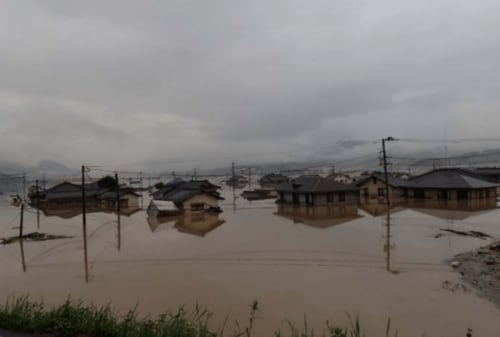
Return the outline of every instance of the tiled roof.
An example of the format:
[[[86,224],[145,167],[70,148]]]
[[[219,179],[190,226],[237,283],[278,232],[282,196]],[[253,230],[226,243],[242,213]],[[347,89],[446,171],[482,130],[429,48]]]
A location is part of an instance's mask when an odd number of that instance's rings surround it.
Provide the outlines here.
[[[352,184],[344,184],[336,182],[333,180],[324,178],[320,176],[301,176],[301,177],[284,184],[276,189],[280,192],[292,192],[315,193],[323,193],[339,191],[357,191],[360,189],[358,187]]]
[[[388,175],[388,182],[390,186],[395,187],[406,187],[408,182],[407,180],[406,180]],[[385,176],[382,174],[376,174],[369,176],[360,180],[355,182],[356,186],[360,186],[362,185],[369,180],[374,178],[385,183]]]
[[[425,188],[448,189],[470,189],[493,188],[497,187],[499,185],[487,181],[467,171],[458,169],[441,169],[439,170],[435,170],[425,174],[409,179],[406,186],[410,188]]]

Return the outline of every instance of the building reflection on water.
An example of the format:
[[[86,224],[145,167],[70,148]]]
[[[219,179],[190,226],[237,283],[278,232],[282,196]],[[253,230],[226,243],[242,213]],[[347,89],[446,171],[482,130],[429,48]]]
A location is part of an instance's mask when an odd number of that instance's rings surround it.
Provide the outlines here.
[[[390,215],[409,209],[432,216],[448,220],[463,220],[469,217],[473,216],[496,209],[497,205],[495,201],[483,199],[485,200],[478,200],[458,201],[454,200],[446,201],[434,201],[426,200],[393,204],[390,205]],[[386,215],[387,211],[387,205],[382,202],[375,201],[367,203],[360,203],[359,208],[374,217]]]
[[[288,219],[296,223],[300,223],[309,226],[319,228],[326,228],[349,222],[361,217],[358,213],[357,205],[347,205],[343,206],[317,206],[313,207],[299,206],[279,206],[275,215]]]
[[[388,205],[382,202],[375,201],[361,204],[359,208],[374,217],[379,217],[383,216],[385,219],[385,229],[383,249],[386,262],[386,270],[393,274],[399,274],[400,271],[396,269],[391,265],[393,252],[396,248],[396,244],[393,239],[392,230],[392,222],[391,215],[398,212],[408,209],[420,213],[445,220],[451,223],[456,220],[461,221],[496,209],[497,205],[495,200],[487,199],[476,199],[474,200],[455,200],[435,201],[425,200],[401,203]]]
[[[449,221],[460,221],[496,209],[496,203],[489,200],[469,200],[467,201],[423,201],[392,205],[387,213],[387,204],[378,202],[365,203],[360,205],[322,206],[309,207],[303,206],[278,206],[273,214],[286,219],[294,223],[299,223],[307,226],[324,229],[351,222],[364,216],[380,217],[384,220],[384,228],[382,248],[387,271],[397,275],[400,271],[392,265],[393,257],[397,244],[392,232],[397,231],[398,218],[392,219],[391,216],[405,210],[411,210],[423,214]],[[181,215],[166,217],[147,217],[147,222],[152,233],[171,229],[191,235],[203,237],[225,223],[218,213],[196,212],[188,212]],[[45,217],[57,217],[68,220],[82,215],[82,209],[78,207],[65,207],[61,208],[40,208]],[[88,214],[99,213],[118,215],[117,210],[93,207],[85,209]],[[119,215],[128,217],[141,211],[139,207],[133,208],[121,208]],[[27,268],[23,240],[19,240],[22,269],[26,272]],[[118,216],[117,227],[117,249],[121,250],[121,228]],[[363,211],[360,216],[359,210]]]
[[[40,208],[45,217],[58,217],[64,219],[71,219],[82,215],[82,207],[63,207],[61,208]],[[86,210],[86,214],[100,213],[109,214],[117,214],[116,210],[106,208],[94,207],[87,207]],[[120,208],[120,215],[129,217],[138,212],[142,210],[140,207],[130,207],[126,208]]]
[[[175,216],[165,217],[154,217],[148,216],[147,220],[150,228],[153,233],[169,229],[175,229],[180,232],[203,237],[220,226],[225,223],[225,220],[221,219],[218,213],[198,212],[189,212],[184,214]]]
[[[374,217],[383,216],[381,215],[386,215],[387,211],[387,204],[377,201],[373,201],[369,203],[363,203],[359,205],[359,208],[370,215]],[[403,211],[406,208],[402,205],[392,204],[390,206],[390,213],[393,214]]]
[[[431,202],[427,201],[409,204],[408,208],[420,213],[447,220],[464,220],[470,217],[474,216],[496,209],[497,205],[494,200],[484,199],[479,200],[456,201],[435,201]]]

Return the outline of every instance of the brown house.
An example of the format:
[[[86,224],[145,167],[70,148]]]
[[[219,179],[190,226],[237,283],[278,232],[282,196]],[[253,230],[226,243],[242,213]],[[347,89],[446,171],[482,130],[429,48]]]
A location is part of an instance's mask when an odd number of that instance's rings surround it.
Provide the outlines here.
[[[355,185],[360,188],[360,200],[362,204],[373,203],[385,203],[386,186],[384,174],[376,174],[367,177],[355,182]],[[396,177],[388,176],[388,185],[390,202],[393,204],[400,204],[406,200],[406,189],[407,181]]]

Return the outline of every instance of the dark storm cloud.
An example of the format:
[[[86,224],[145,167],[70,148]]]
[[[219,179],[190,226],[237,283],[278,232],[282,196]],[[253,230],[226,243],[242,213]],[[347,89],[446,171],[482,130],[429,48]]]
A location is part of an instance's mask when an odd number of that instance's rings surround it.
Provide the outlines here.
[[[0,15],[0,93],[3,123],[0,132],[3,138],[25,136],[22,151],[36,153],[40,158],[56,155],[70,163],[79,161],[64,146],[53,152],[34,146],[36,139],[47,137],[54,144],[68,140],[61,130],[54,132],[52,123],[71,126],[76,135],[67,146],[73,149],[88,149],[83,139],[90,137],[95,160],[112,159],[121,162],[150,159],[161,156],[180,157],[206,155],[207,151],[224,148],[225,155],[253,151],[264,146],[279,151],[298,146],[305,150],[350,139],[377,139],[386,134],[410,134],[416,137],[440,137],[445,128],[451,137],[496,131],[469,117],[472,110],[490,122],[498,122],[500,32],[497,15],[500,5],[495,1],[381,1],[179,1],[53,1],[2,1]],[[121,142],[129,148],[129,154],[108,155]],[[12,154],[10,150],[0,148],[0,154]],[[16,115],[9,112],[15,106]],[[42,107],[32,106],[39,101]]]

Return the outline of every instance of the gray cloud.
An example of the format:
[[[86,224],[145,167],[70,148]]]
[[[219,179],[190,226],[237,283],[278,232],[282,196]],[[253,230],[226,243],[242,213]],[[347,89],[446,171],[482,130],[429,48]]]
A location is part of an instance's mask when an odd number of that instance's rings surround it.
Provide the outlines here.
[[[4,1],[0,13],[0,113],[0,140],[17,139],[16,148],[0,146],[0,156],[25,161],[49,157],[73,164],[86,160],[122,163],[165,158],[206,158],[208,152],[227,156],[254,153],[262,148],[284,152],[299,148],[306,152],[343,140],[376,139],[388,134],[440,138],[445,130],[450,138],[474,135],[494,137],[496,129],[482,126],[481,120],[470,121],[469,114],[479,110],[483,121],[498,122],[500,59],[500,29],[496,15],[500,9],[497,1],[381,1],[226,1],[71,1]],[[341,146],[332,153],[343,152]],[[39,145],[42,138],[46,146]]]

